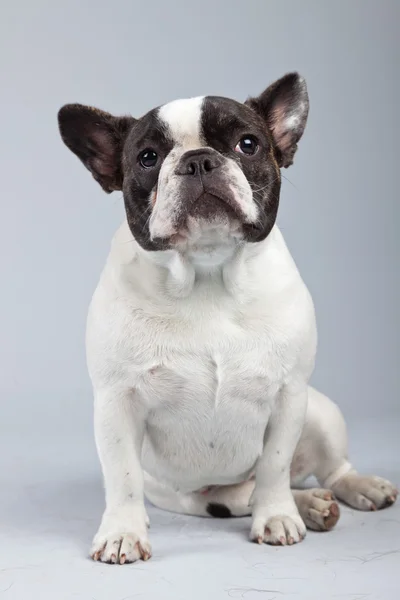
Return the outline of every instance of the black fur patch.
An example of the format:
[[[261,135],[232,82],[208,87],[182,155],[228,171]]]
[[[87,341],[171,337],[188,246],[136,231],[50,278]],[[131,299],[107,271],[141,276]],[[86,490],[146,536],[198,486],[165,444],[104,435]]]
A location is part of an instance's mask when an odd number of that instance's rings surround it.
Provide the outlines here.
[[[152,191],[156,190],[160,171],[162,163],[173,147],[173,141],[168,138],[163,125],[158,118],[158,109],[154,109],[137,121],[126,140],[122,155],[122,168],[124,176],[123,185],[123,195],[128,224],[133,235],[138,243],[147,250],[151,251],[164,249],[161,245],[150,240],[149,223],[151,211],[149,199]],[[138,162],[138,154],[149,147],[158,154],[159,159],[155,168],[144,170]]]
[[[275,222],[278,210],[280,189],[280,172],[274,156],[274,149],[271,136],[265,119],[250,107],[233,100],[219,97],[207,96],[203,104],[201,125],[204,138],[208,147],[215,149],[220,154],[237,162],[254,192],[254,199],[260,209],[259,220],[257,224],[244,224],[243,229],[247,242],[260,242],[268,236]],[[247,135],[252,135],[258,140],[259,150],[255,156],[246,156],[235,152],[235,147],[242,137]]]
[[[207,511],[210,516],[217,518],[231,518],[232,514],[229,508],[226,506],[220,503],[209,503],[207,506]]]

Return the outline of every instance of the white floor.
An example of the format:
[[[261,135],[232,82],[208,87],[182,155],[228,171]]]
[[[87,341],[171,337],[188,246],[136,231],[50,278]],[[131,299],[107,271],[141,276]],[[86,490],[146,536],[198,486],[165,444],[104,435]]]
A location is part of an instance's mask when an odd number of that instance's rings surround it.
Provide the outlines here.
[[[154,555],[151,561],[134,565],[110,566],[92,562],[87,557],[88,548],[99,521],[103,504],[101,480],[90,434],[66,440],[63,436],[49,440],[47,431],[29,438],[11,432],[2,436],[0,451],[1,484],[0,489],[0,598],[7,600],[129,600],[135,598],[162,600],[200,600],[231,598],[278,600],[282,598],[297,600],[397,600],[400,596],[400,504],[380,512],[363,514],[343,507],[342,516],[335,531],[327,533],[309,533],[305,541],[298,546],[279,548],[254,545],[247,541],[250,519],[216,520],[187,517],[165,513],[150,507],[151,537]],[[398,422],[379,423],[379,436],[370,433],[378,424],[366,423],[354,429],[353,453],[359,459],[357,465],[400,483]]]

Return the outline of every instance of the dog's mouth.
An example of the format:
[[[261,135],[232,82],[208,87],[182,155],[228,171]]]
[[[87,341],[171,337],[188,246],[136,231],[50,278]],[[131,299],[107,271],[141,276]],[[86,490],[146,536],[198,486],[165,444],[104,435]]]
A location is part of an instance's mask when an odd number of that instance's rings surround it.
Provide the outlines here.
[[[173,235],[170,241],[173,245],[182,242],[186,242],[192,238],[198,240],[203,239],[204,243],[210,238],[221,237],[241,237],[242,234],[245,217],[240,207],[233,199],[212,193],[204,190],[196,199],[183,204],[184,208],[176,222],[176,234]]]
[[[191,217],[198,219],[203,219],[209,221],[214,221],[224,217],[241,221],[244,221],[244,216],[237,202],[228,197],[224,198],[219,195],[205,191],[199,196],[199,198],[193,202],[192,202],[187,214]]]
[[[181,197],[178,210],[176,210],[171,224],[173,231],[167,237],[153,239],[160,249],[190,244],[208,244],[211,240],[213,244],[223,244],[235,239],[239,240],[245,238],[251,233],[254,238],[259,224],[250,222],[235,195],[229,188],[219,189],[219,186],[208,186],[192,196],[193,190],[188,191]]]

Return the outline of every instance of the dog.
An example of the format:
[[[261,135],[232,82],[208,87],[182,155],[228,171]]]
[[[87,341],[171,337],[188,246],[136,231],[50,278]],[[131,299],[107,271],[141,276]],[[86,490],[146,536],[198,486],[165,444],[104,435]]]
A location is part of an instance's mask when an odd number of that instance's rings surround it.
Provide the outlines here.
[[[106,508],[90,552],[93,560],[122,564],[152,557],[144,497],[161,509],[199,516],[226,517],[252,515],[250,539],[261,544],[290,545],[303,540],[307,528],[320,531],[332,529],[340,516],[336,498],[359,510],[378,510],[394,503],[398,494],[393,484],[379,477],[359,475],[348,460],[346,425],[338,406],[308,384],[314,367],[317,335],[313,302],[276,224],[282,169],[291,166],[310,111],[306,82],[298,73],[289,73],[268,87],[263,93],[242,103],[227,98],[207,96],[174,101],[153,110],[138,119],[117,116],[76,103],[63,106],[57,115],[62,139],[106,192],[123,191],[126,218],[112,241],[111,250],[89,309],[86,344],[88,367],[94,391],[95,438],[105,483]],[[321,489],[294,489],[310,475],[316,476]]]

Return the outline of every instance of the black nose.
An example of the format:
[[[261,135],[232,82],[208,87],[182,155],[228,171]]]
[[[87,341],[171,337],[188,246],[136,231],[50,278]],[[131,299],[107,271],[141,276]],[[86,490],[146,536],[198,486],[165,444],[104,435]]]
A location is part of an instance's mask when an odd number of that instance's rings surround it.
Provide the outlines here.
[[[222,159],[217,152],[211,149],[198,149],[194,150],[188,151],[181,157],[176,170],[178,175],[205,176],[222,165]]]

